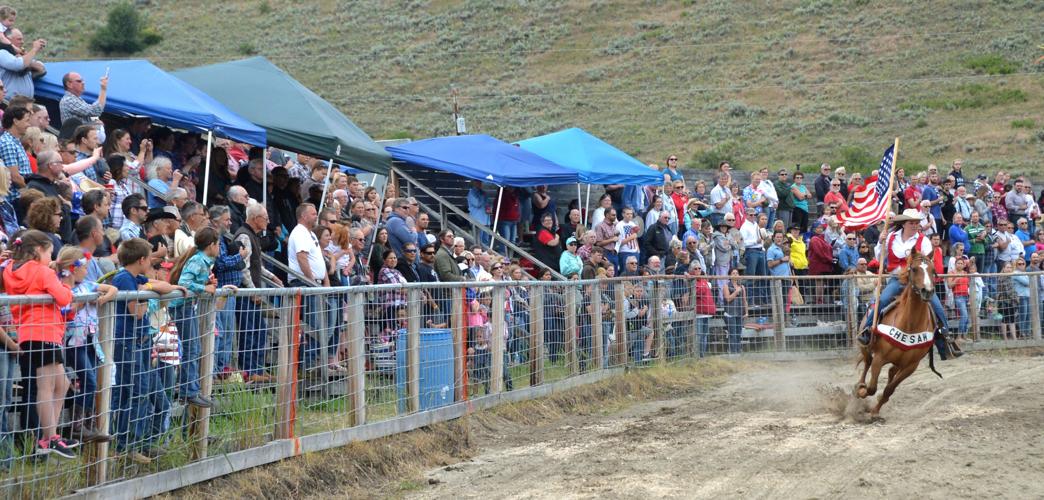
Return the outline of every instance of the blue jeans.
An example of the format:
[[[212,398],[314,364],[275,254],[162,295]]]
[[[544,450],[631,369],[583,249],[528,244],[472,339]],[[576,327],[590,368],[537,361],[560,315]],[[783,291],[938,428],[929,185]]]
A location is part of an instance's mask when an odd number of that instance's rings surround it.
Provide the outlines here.
[[[743,275],[752,276],[764,276],[768,274],[767,264],[765,250],[758,248],[745,249],[744,256],[744,264],[746,268]],[[753,280],[750,287],[750,299],[753,304],[761,305],[767,303],[768,293],[766,280]]]
[[[230,367],[230,363],[233,355],[233,341],[236,329],[236,320],[235,316],[236,302],[236,297],[229,296],[226,301],[225,306],[216,312],[216,325],[218,333],[215,339],[214,368],[214,374],[221,373],[226,367]]]
[[[878,310],[882,311],[902,292],[903,286],[899,281],[897,277],[893,275],[888,280],[884,288],[881,293],[879,301],[880,306]],[[930,301],[930,305],[936,316],[938,326],[949,328],[948,322],[946,318],[946,314],[940,300],[937,295],[933,293]],[[873,320],[873,313],[867,316],[865,327],[871,327]]]
[[[76,377],[80,382],[80,393],[72,399],[73,405],[83,408],[89,415],[93,411],[95,394],[97,388],[96,377],[96,358],[93,344],[89,341],[85,346],[67,347],[65,351],[68,367],[74,372]]]
[[[1031,332],[1030,311],[1030,306],[1029,297],[1023,297],[1019,296],[1018,319],[1018,330],[1020,335],[1027,335]]]
[[[969,301],[969,296],[955,296],[954,299],[955,305],[960,315],[958,330],[958,334],[967,334],[970,321],[969,314],[969,309],[968,305]]]
[[[147,429],[149,409],[150,378],[148,372],[151,350],[151,340],[140,340],[125,338],[116,338],[114,344],[113,360],[115,367],[116,382],[111,391],[113,432],[118,450],[139,449],[144,445],[149,433]]]
[[[513,244],[517,242],[517,235],[518,221],[498,221],[498,226],[497,230],[499,235]],[[507,247],[502,243],[497,243],[498,251],[503,255],[507,255]]]
[[[725,320],[727,332],[729,353],[737,354],[741,352],[741,342],[742,324],[743,318],[739,316],[725,316]]]
[[[775,220],[776,214],[776,208],[766,207],[763,212],[767,215],[767,228],[771,229]]]
[[[9,468],[10,462],[15,456],[13,433],[13,426],[8,413],[13,410],[13,384],[20,379],[20,368],[17,356],[8,352],[4,347],[0,346],[0,470],[5,470]]]
[[[194,304],[185,303],[179,306],[170,308],[170,313],[176,324],[178,332],[181,352],[180,366],[178,376],[178,389],[179,397],[183,399],[197,396],[200,390],[199,371],[199,365],[201,354],[201,350],[199,326],[199,318],[196,314],[196,308]]]
[[[175,367],[159,361],[157,367],[148,369],[152,391],[149,395],[148,407],[150,416],[148,426],[150,433],[149,442],[154,442],[170,429],[171,415],[171,406],[170,394],[175,384]]]
[[[240,303],[238,338],[239,344],[238,363],[239,367],[247,376],[263,374],[265,368],[265,359],[268,342],[268,335],[267,326],[260,307],[250,298],[243,298]]]
[[[591,349],[592,343],[592,333],[593,329],[591,324],[579,326],[579,333],[576,346],[577,350],[574,354],[579,363],[580,371],[586,371],[588,363],[590,362],[592,355]]]
[[[696,337],[698,344],[699,357],[703,357],[706,355],[708,347],[709,323],[710,318],[705,317],[703,318],[695,318],[695,325]]]

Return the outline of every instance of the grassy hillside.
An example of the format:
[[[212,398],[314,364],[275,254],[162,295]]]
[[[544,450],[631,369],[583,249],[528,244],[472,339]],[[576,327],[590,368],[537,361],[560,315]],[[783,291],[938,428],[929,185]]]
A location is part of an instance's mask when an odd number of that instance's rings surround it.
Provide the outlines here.
[[[450,88],[457,88],[470,131],[515,140],[569,126],[581,126],[647,161],[661,163],[667,154],[676,153],[694,166],[727,158],[741,166],[811,164],[823,161],[868,168],[896,135],[902,138],[900,161],[921,164],[962,158],[973,168],[1040,169],[1044,151],[1044,65],[1035,62],[1044,52],[1044,3],[1034,0],[874,2],[863,0],[754,1],[578,1],[508,0],[317,1],[241,0],[221,2],[154,0],[142,8],[165,40],[141,55],[168,69],[223,61],[260,53],[333,102],[375,138],[440,136],[452,132]],[[87,37],[105,18],[98,1],[38,0],[19,7],[19,22],[31,35],[49,38],[49,59],[96,57],[87,50]]]

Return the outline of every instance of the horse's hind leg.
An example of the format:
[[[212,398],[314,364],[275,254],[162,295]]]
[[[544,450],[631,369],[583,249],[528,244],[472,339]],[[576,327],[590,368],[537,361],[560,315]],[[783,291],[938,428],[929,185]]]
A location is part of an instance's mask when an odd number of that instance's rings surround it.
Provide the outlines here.
[[[920,362],[912,363],[904,367],[893,374],[895,367],[890,371],[888,384],[886,386],[876,405],[872,410],[870,414],[872,418],[878,417],[882,407],[889,399],[899,384],[915,372]]]

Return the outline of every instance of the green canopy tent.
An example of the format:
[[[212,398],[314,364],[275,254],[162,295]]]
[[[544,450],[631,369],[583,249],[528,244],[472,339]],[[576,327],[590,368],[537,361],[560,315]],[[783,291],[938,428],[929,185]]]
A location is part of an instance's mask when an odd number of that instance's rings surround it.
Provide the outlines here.
[[[371,138],[332,105],[262,56],[247,59],[174,71],[174,75],[201,90],[236,113],[266,130],[269,145],[309,155],[386,176],[391,164],[391,156]]]

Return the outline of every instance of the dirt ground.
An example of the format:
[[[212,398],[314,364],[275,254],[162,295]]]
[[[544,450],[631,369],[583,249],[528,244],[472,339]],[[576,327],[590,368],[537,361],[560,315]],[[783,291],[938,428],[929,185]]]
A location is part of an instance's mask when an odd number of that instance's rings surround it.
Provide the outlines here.
[[[840,361],[766,364],[737,373],[712,389],[664,401],[644,402],[601,414],[565,417],[534,426],[522,425],[493,432],[478,430],[473,433],[478,449],[473,459],[429,471],[424,486],[407,494],[407,498],[618,498],[685,497],[826,498],[853,497],[1041,498],[1044,494],[1044,360],[1040,355],[974,353],[959,360],[936,364],[945,380],[932,375],[925,364],[903,384],[882,412],[885,422],[866,423],[847,396],[858,375],[851,363]]]

